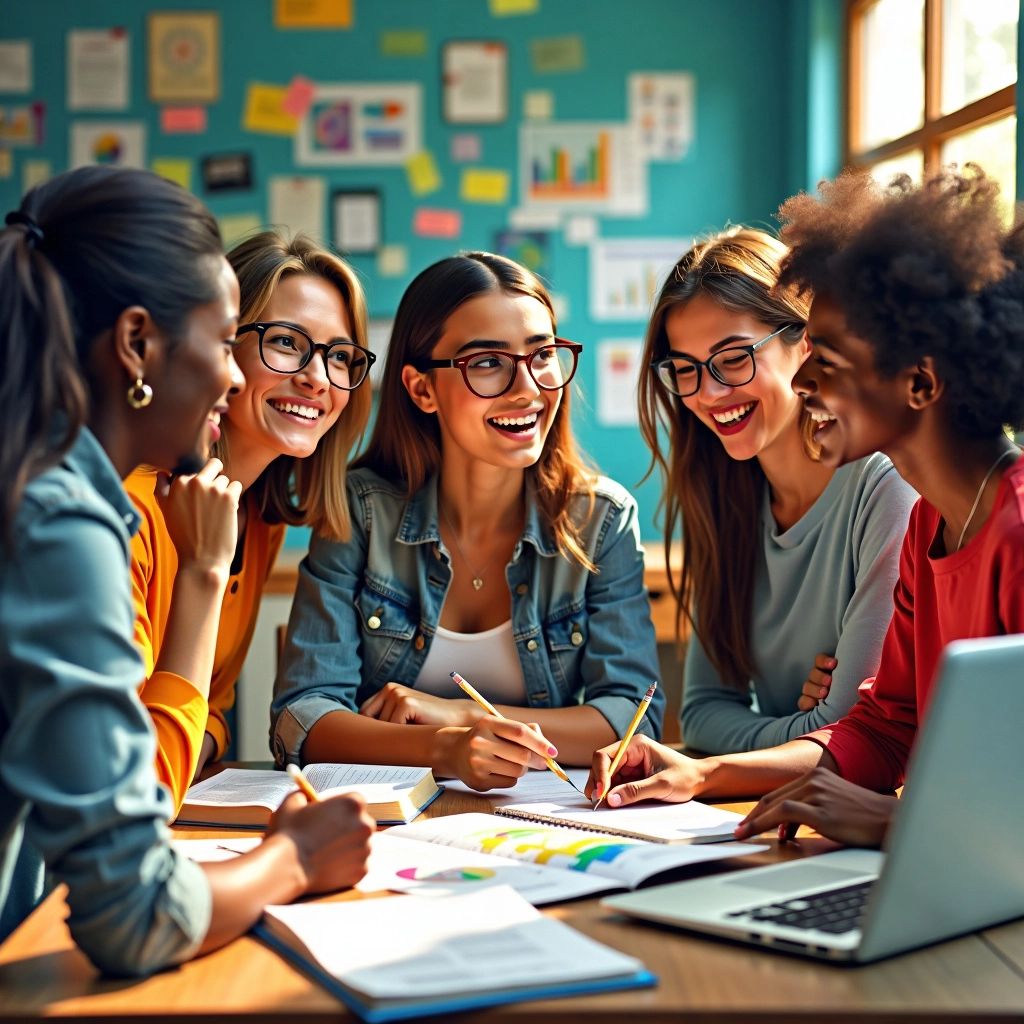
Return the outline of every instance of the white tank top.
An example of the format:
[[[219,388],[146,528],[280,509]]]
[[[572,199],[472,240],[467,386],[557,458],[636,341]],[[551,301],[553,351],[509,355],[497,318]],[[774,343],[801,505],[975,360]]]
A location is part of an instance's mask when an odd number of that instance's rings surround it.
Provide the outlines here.
[[[454,632],[438,625],[429,652],[416,681],[415,689],[445,698],[460,698],[464,696],[449,676],[453,670],[458,672],[492,703],[526,707],[526,687],[521,665],[515,648],[511,618],[505,623],[483,632],[468,634]]]

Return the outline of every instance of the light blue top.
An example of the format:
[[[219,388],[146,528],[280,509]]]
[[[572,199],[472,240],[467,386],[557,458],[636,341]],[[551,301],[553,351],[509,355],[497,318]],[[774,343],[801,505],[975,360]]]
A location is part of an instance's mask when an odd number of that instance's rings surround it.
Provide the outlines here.
[[[314,536],[308,556],[302,562],[272,709],[271,743],[276,761],[301,763],[303,742],[321,716],[339,710],[351,712],[390,681],[414,687],[433,640],[452,577],[449,554],[439,534],[436,476],[409,500],[403,489],[365,468],[348,474],[348,494],[353,526],[353,537],[345,544]],[[643,557],[634,498],[618,484],[604,477],[598,479],[593,513],[586,519],[587,498],[573,498],[576,520],[582,523],[582,546],[598,570],[592,573],[560,553],[528,485],[524,531],[504,572],[512,598],[511,615],[515,647],[525,677],[527,706],[542,708],[563,707],[583,702],[600,711],[621,738],[647,688],[658,675],[656,642],[643,577]],[[640,729],[659,737],[664,705],[660,688]]]
[[[780,533],[772,514],[766,487],[759,527],[762,538],[755,577],[751,629],[752,652],[759,671],[747,691],[723,684],[695,635],[690,639],[685,666],[682,729],[686,745],[708,754],[758,749],[780,744],[840,719],[856,701],[860,683],[876,672],[883,639],[893,612],[892,594],[898,573],[899,554],[911,508],[918,497],[883,454],[877,453],[839,468],[822,494],[803,517],[789,529]],[[807,713],[796,710],[801,691],[818,653],[833,653],[838,662],[827,698]]]
[[[142,975],[191,957],[207,932],[211,913],[211,893],[202,869],[170,848],[166,824],[172,813],[171,798],[155,777],[155,736],[136,691],[145,669],[132,641],[134,616],[129,584],[129,542],[139,520],[114,468],[94,436],[85,428],[61,464],[35,477],[28,485],[15,520],[13,548],[0,557],[0,939],[8,935],[44,893],[44,865],[53,881],[68,885],[69,927],[75,941],[100,969],[117,974]]]

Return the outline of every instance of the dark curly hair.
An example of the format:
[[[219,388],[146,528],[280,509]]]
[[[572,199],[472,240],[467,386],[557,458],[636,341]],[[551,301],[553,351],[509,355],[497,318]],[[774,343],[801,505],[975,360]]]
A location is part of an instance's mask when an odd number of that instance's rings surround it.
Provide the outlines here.
[[[998,185],[974,164],[959,170],[949,167],[917,187],[903,174],[884,187],[863,173],[848,172],[820,185],[817,196],[801,194],[786,201],[779,210],[782,238],[791,250],[781,269],[780,283],[827,296],[839,305],[851,331],[873,345],[878,372],[888,376],[931,355],[945,384],[954,425],[964,436],[989,436],[1006,426],[1024,426],[1024,240],[1019,232],[1006,232],[998,205]]]

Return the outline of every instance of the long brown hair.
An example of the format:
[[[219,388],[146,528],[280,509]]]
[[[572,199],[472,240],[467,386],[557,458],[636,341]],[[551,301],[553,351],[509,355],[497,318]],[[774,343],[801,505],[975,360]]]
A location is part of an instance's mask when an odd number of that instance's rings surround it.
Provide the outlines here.
[[[373,397],[368,380],[350,394],[347,406],[311,455],[303,459],[285,455],[275,458],[250,488],[261,517],[270,522],[312,526],[318,532],[334,540],[349,540],[351,529],[345,486],[346,468],[350,452],[365,430]],[[320,277],[336,287],[345,301],[355,343],[368,348],[366,303],[363,290],[353,270],[339,257],[299,233],[289,242],[274,231],[265,231],[237,244],[228,255],[240,284],[240,323],[258,321],[270,302],[272,294],[283,279],[296,274]],[[211,453],[226,461],[229,430],[225,432]]]
[[[14,519],[28,481],[58,463],[74,443],[88,416],[93,389],[83,371],[97,337],[112,327],[123,310],[132,305],[144,306],[174,347],[193,309],[216,298],[214,268],[223,251],[217,223],[202,203],[184,189],[148,171],[89,166],[66,172],[29,191],[0,232],[0,467],[5,492],[0,500],[0,539],[10,545]]]
[[[441,436],[436,416],[420,411],[409,396],[401,377],[403,366],[429,359],[452,313],[469,299],[492,292],[523,295],[536,299],[549,311],[554,329],[556,318],[550,296],[538,278],[527,269],[502,256],[484,252],[467,252],[442,260],[421,272],[406,289],[397,310],[381,386],[380,409],[366,450],[352,465],[371,468],[386,479],[402,482],[410,498],[441,468]],[[537,500],[561,550],[589,569],[594,569],[581,543],[579,524],[573,522],[571,497],[584,492],[593,508],[594,480],[578,449],[570,427],[570,388],[565,389],[539,461],[527,471],[535,486]]]
[[[730,457],[718,439],[648,369],[641,377],[638,397],[641,432],[652,453],[648,474],[658,466],[665,482],[659,510],[663,518],[666,563],[678,530],[682,531],[682,568],[678,578],[669,570],[669,584],[677,603],[677,625],[685,616],[697,635],[722,681],[744,689],[756,671],[749,636],[759,532],[757,526],[766,478],[756,458],[740,462]],[[641,366],[646,367],[669,351],[665,322],[669,311],[703,294],[728,310],[748,314],[774,329],[791,326],[781,337],[793,345],[803,336],[810,296],[801,296],[796,289],[777,289],[779,266],[788,249],[773,236],[760,230],[736,227],[707,238],[683,255],[661,289],[647,330]],[[809,456],[812,425],[806,413],[801,412],[801,428]],[[663,431],[668,431],[668,452],[662,450]]]

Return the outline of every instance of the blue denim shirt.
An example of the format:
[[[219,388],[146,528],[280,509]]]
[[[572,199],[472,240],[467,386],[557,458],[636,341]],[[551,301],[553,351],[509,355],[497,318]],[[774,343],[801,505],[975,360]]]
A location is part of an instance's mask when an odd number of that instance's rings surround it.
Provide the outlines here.
[[[85,428],[61,464],[35,477],[28,485],[15,519],[13,550],[0,553],[0,939],[14,927],[43,893],[43,869],[68,886],[69,927],[75,941],[100,969],[119,974],[143,974],[189,958],[202,940],[210,922],[211,894],[203,870],[174,851],[166,839],[172,800],[155,776],[155,736],[136,692],[145,670],[133,643],[134,612],[129,587],[129,542],[139,520],[115,470],[95,437]]]
[[[365,468],[349,473],[348,490],[354,535],[347,544],[314,536],[308,556],[302,562],[271,714],[271,744],[276,761],[301,763],[304,739],[321,716],[340,709],[352,712],[390,681],[414,686],[435,634],[452,576],[450,556],[439,535],[436,476],[409,500],[403,489]],[[515,647],[523,670],[529,707],[560,708],[583,702],[600,711],[621,738],[646,690],[658,673],[656,642],[643,577],[643,557],[634,498],[615,481],[598,478],[593,512],[587,519],[588,498],[581,494],[573,499],[584,548],[597,570],[593,573],[560,553],[529,486],[527,492],[525,528],[505,572],[512,599],[511,617]],[[660,688],[640,730],[660,737],[664,702]]]

